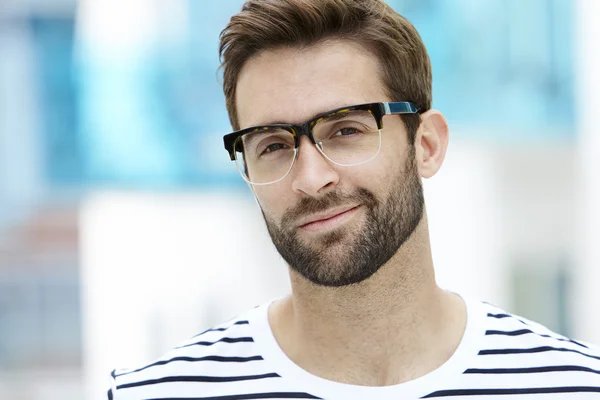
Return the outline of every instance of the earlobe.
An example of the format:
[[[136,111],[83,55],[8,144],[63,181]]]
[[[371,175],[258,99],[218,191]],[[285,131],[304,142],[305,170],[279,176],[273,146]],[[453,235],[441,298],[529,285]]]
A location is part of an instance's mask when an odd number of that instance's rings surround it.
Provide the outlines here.
[[[442,114],[436,110],[429,110],[421,115],[422,121],[415,139],[416,153],[420,175],[425,178],[429,178],[436,174],[443,162],[447,150],[449,133],[446,120]]]

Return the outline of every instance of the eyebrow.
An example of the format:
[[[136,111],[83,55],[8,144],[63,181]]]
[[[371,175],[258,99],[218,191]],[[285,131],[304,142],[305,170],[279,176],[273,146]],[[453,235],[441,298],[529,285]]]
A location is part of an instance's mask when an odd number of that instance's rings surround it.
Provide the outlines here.
[[[274,124],[267,124],[259,126],[259,128],[254,131],[247,132],[250,134],[254,134],[246,137],[249,137],[248,141],[246,144],[250,145],[261,139],[260,133],[261,134],[272,133],[278,131],[276,130],[281,130],[281,129],[275,126],[268,126]]]
[[[360,109],[351,110],[345,111],[343,109],[332,113],[320,114],[310,119],[310,121],[315,119],[320,118],[329,122],[334,122],[345,118],[349,116],[358,115],[362,114],[369,115],[369,111]]]
[[[294,125],[303,124],[308,121],[312,121],[318,118],[322,118],[333,122],[342,119],[348,115],[357,114],[369,114],[369,111],[365,110],[350,110],[347,112],[343,112],[344,108],[342,107],[335,108],[329,111],[321,112],[316,113],[308,119],[296,124],[288,122],[280,122],[282,121],[274,122],[268,122],[255,125],[259,127],[280,124],[285,124]],[[336,109],[338,111],[331,112]],[[354,106],[348,106],[349,108]]]

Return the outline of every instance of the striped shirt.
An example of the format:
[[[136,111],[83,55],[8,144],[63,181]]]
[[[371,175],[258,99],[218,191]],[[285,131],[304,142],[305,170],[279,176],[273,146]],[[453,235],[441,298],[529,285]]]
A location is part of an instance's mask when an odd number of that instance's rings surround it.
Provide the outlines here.
[[[310,374],[293,363],[279,348],[270,328],[267,316],[268,304],[258,307],[238,318],[204,332],[188,340],[155,362],[137,369],[121,369],[112,371],[112,387],[108,392],[108,400],[169,399],[240,400],[245,399],[328,399],[332,400],[421,399],[466,399],[470,400],[493,399],[596,399],[600,400],[600,348],[572,340],[557,334],[538,324],[506,312],[489,304],[465,298],[467,306],[467,325],[461,342],[453,355],[439,368],[418,379],[397,385],[378,387],[356,386],[329,381]]]

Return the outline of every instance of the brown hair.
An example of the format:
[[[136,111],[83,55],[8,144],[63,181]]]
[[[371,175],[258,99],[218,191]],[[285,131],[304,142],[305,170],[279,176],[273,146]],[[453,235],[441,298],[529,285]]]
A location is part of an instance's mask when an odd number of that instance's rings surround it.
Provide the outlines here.
[[[418,33],[412,24],[381,0],[249,0],[243,6],[241,12],[233,16],[220,35],[220,56],[223,73],[223,88],[232,129],[240,129],[236,106],[236,89],[238,75],[247,60],[260,52],[284,46],[306,47],[331,39],[345,39],[362,45],[378,57],[383,84],[391,101],[412,101],[422,113],[431,107],[431,65],[426,49]],[[412,144],[420,122],[419,114],[401,114]]]

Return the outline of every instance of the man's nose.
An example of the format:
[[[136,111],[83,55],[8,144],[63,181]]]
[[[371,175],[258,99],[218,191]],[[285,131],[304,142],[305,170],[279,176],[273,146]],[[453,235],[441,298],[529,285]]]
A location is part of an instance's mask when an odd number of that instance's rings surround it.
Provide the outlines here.
[[[310,140],[307,136],[301,136],[297,158],[291,172],[292,176],[292,187],[295,192],[315,197],[322,196],[337,185],[339,181],[339,175],[332,165]]]

